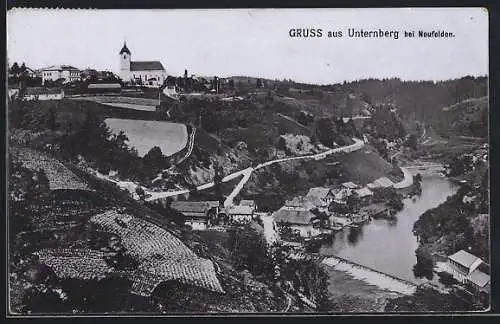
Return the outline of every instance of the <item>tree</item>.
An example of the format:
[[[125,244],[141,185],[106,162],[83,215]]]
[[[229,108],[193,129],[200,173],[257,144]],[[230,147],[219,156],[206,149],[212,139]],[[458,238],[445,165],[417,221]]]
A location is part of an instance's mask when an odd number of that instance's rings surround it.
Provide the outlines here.
[[[9,72],[12,74],[17,76],[20,72],[20,69],[17,62],[14,62]]]
[[[241,227],[232,228],[229,232],[229,237],[228,244],[231,248],[231,254],[236,266],[236,268],[249,270],[253,275],[262,275],[269,271],[270,271],[271,261],[268,257],[267,250],[267,244],[263,235],[256,230],[254,226],[251,223]]]
[[[413,270],[415,277],[420,278],[424,277],[428,279],[428,280],[432,280],[433,276],[434,261],[433,261],[432,257],[429,252],[421,247],[420,247],[414,252],[416,253],[417,263],[414,265]]]

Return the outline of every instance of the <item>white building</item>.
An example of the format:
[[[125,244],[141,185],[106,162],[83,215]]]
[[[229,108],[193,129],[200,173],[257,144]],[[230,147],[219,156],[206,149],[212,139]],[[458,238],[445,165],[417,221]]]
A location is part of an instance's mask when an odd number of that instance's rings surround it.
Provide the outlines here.
[[[132,55],[125,42],[119,53],[120,59],[120,78],[125,82],[133,82],[148,86],[157,87],[161,86],[168,76],[165,69],[160,61],[131,61],[131,57]]]
[[[55,81],[60,79],[64,79],[63,83],[67,83],[76,81],[80,80],[80,70],[75,67],[67,65],[55,65],[40,70],[39,72],[42,78],[42,84],[45,84],[46,81]]]
[[[462,283],[471,283],[479,289],[484,288],[490,281],[490,276],[489,276],[478,269],[478,268],[483,262],[481,259],[463,250],[461,250],[448,257],[448,267],[450,271],[454,278]]]

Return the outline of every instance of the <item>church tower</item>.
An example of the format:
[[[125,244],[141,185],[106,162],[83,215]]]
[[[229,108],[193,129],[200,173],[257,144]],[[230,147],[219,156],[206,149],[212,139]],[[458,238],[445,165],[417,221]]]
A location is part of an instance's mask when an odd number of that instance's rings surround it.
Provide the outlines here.
[[[119,51],[120,59],[120,75],[121,79],[125,82],[128,82],[130,79],[130,74],[131,56],[131,52],[127,47],[125,41],[124,44],[120,52]]]

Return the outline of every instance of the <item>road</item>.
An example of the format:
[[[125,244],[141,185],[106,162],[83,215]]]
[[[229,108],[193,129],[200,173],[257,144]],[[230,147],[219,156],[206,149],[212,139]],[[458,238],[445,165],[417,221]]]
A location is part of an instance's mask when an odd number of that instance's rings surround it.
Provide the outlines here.
[[[394,184],[393,186],[395,189],[399,189],[406,188],[412,185],[413,183],[413,177],[412,175],[407,168],[403,167],[401,167],[401,171],[402,170],[404,174],[404,178],[403,180],[399,182]]]
[[[354,138],[353,137],[354,144],[328,150],[320,153],[309,155],[284,158],[268,161],[260,164],[254,167],[250,167],[233,173],[223,178],[221,182],[227,182],[240,176],[244,176],[225,201],[223,206],[227,207],[231,205],[233,200],[239,193],[250,177],[253,171],[265,167],[278,163],[296,160],[316,159],[317,160],[326,158],[329,155],[342,152],[347,153],[359,150],[364,146],[364,141]],[[153,192],[145,190],[150,195],[145,201],[153,201],[164,198],[189,193],[189,189],[165,192]],[[196,190],[203,190],[214,186],[214,181],[198,186]]]

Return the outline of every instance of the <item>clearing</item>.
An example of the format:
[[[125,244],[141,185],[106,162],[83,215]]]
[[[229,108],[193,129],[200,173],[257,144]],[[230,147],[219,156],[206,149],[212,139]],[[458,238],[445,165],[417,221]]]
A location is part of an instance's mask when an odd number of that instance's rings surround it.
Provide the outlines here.
[[[167,122],[142,120],[107,118],[105,122],[113,132],[117,133],[123,129],[129,140],[129,146],[136,148],[140,157],[142,157],[148,153],[151,148],[158,145],[164,155],[169,156],[183,149],[187,142],[188,136],[186,126],[183,124]]]

